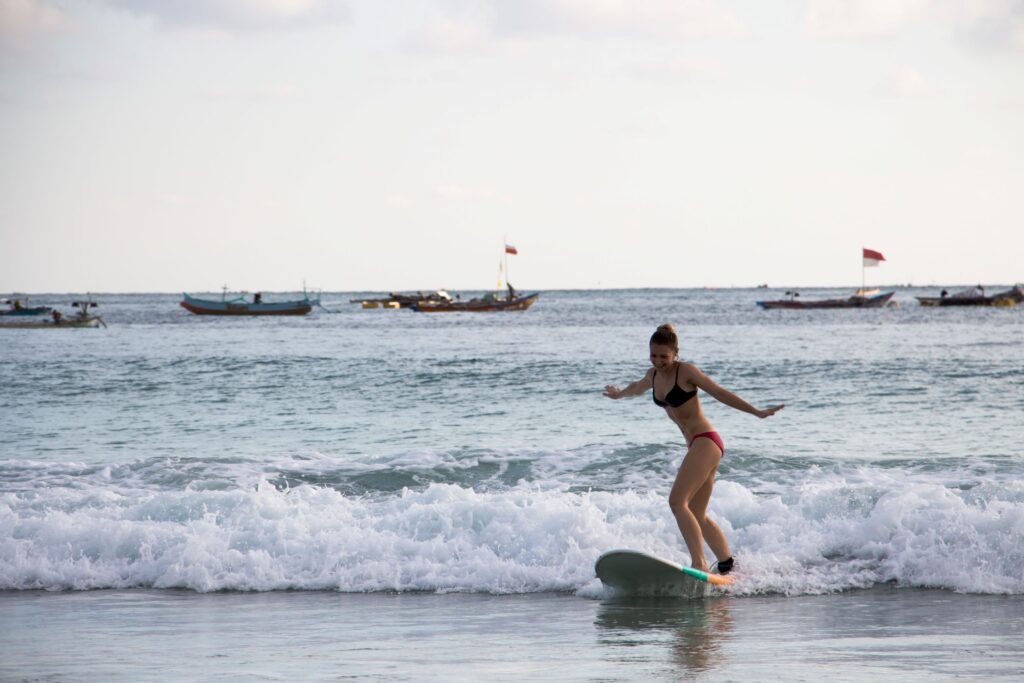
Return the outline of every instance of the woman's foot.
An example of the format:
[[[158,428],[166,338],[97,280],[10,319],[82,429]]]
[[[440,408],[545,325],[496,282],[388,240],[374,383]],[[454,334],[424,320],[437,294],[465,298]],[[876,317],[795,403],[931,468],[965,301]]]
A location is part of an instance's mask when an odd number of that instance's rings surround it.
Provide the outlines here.
[[[730,573],[734,567],[735,563],[734,558],[730,556],[724,560],[719,561],[715,564],[714,573],[722,575],[726,575]]]

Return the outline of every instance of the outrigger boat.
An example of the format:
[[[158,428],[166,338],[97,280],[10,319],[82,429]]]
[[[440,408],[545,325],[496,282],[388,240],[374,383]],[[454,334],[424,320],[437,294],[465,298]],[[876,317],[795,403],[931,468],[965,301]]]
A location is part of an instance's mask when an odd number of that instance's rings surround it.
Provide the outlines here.
[[[868,289],[865,282],[865,268],[878,266],[880,262],[885,260],[884,256],[878,251],[862,248],[862,286],[851,296],[846,298],[805,301],[798,300],[799,292],[795,291],[786,291],[787,299],[768,301],[757,301],[756,304],[764,309],[829,309],[852,308],[878,308],[886,306],[894,295],[895,291],[881,292],[877,289]]]
[[[517,295],[516,291],[509,281],[508,274],[508,255],[518,255],[518,250],[506,241],[504,247],[504,264],[499,260],[499,270],[498,287],[496,292],[489,292],[480,297],[471,299],[467,301],[455,300],[439,301],[421,300],[414,303],[411,307],[415,312],[478,312],[519,311],[526,310],[539,299],[539,291],[526,295]],[[507,287],[507,295],[501,295],[503,273]]]
[[[13,299],[5,299],[2,303],[10,305],[7,310],[0,310],[0,316],[31,316],[47,314],[53,309],[48,306],[26,306],[22,299],[15,298]]]
[[[894,291],[887,292],[871,296],[859,296],[855,295],[844,299],[833,299],[806,301],[798,301],[799,292],[791,291],[786,293],[790,298],[781,300],[767,301],[756,301],[757,305],[765,309],[827,309],[850,308],[879,308],[885,306],[894,295]]]
[[[501,299],[490,292],[481,297],[465,301],[437,302],[424,301],[418,302],[412,306],[413,310],[420,312],[486,312],[524,310],[528,309],[539,297],[539,291],[528,295]]]
[[[949,296],[944,289],[940,297],[915,297],[922,306],[1013,306],[1024,302],[1024,288],[1019,284],[1010,289],[987,297],[982,287],[976,287]]]
[[[220,300],[201,299],[184,293],[180,306],[197,315],[232,315],[236,316],[297,315],[305,315],[311,312],[313,306],[320,304],[319,293],[312,297],[303,289],[303,299],[279,302],[266,302],[262,300],[262,293],[256,292],[250,301],[243,295],[228,299],[226,286]]]
[[[8,323],[0,323],[0,328],[27,329],[74,328],[85,328],[106,327],[105,323],[99,315],[90,315],[89,310],[97,307],[97,303],[88,298],[87,300],[72,302],[72,306],[79,310],[71,317],[66,317],[57,310],[52,310],[50,319]]]

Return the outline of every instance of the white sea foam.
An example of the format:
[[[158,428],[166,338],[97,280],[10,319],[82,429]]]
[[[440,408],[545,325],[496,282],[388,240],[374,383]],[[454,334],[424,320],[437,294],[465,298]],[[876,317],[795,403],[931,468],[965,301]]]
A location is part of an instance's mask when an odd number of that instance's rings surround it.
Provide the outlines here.
[[[558,485],[521,482],[504,489],[478,490],[466,485],[435,483],[416,489],[352,497],[329,487],[305,485],[281,489],[266,482],[224,490],[117,488],[97,477],[87,486],[11,492],[0,495],[0,589],[73,589],[147,587],[216,590],[466,591],[500,593],[574,591],[584,595],[600,595],[592,564],[602,551],[620,546],[640,549],[686,563],[686,553],[667,506],[660,481],[656,491],[617,490],[581,491]],[[843,471],[806,471],[780,494],[763,494],[734,481],[719,482],[710,510],[730,538],[740,562],[742,579],[733,592],[817,593],[864,587],[881,582],[983,593],[1023,593],[1024,484],[987,481],[966,491],[917,473],[895,469],[860,468]]]

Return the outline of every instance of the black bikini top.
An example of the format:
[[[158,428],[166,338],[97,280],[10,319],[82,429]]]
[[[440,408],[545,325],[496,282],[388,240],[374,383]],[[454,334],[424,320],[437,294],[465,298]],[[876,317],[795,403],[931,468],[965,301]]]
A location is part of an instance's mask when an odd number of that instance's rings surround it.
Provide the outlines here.
[[[683,405],[697,395],[697,390],[687,391],[681,388],[678,384],[678,377],[679,365],[677,364],[676,378],[673,386],[662,401],[657,398],[654,389],[654,379],[656,376],[656,369],[652,377],[652,395],[655,404],[661,407],[670,406],[674,408]]]

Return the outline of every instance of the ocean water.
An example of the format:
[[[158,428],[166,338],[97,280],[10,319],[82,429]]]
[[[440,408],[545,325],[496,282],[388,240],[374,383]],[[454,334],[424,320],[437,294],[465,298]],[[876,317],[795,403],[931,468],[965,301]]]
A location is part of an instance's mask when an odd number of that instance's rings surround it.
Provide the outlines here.
[[[6,426],[0,446],[0,589],[4,602],[27,610],[99,588],[164,602],[171,596],[222,592],[322,591],[329,596],[360,594],[386,612],[397,595],[427,593],[460,610],[471,595],[480,601],[518,598],[540,612],[557,603],[577,605],[590,616],[610,599],[593,575],[593,562],[602,551],[626,546],[689,562],[665,499],[685,448],[681,436],[649,396],[613,402],[600,395],[605,383],[626,384],[647,370],[647,339],[658,323],[673,322],[681,335],[682,356],[755,405],[787,404],[776,417],[761,421],[702,396],[704,410],[727,444],[710,509],[741,562],[740,580],[723,597],[742,611],[759,604],[790,605],[884,591],[905,602],[920,594],[952,596],[973,606],[998,604],[1019,617],[1024,603],[1024,308],[922,309],[912,297],[932,290],[898,288],[895,306],[880,310],[762,311],[753,302],[782,295],[774,289],[547,291],[530,311],[504,314],[419,314],[406,310],[363,310],[346,302],[364,293],[324,293],[325,310],[299,319],[198,318],[177,307],[178,295],[110,294],[96,295],[107,330],[0,330],[0,405]],[[581,676],[642,679],[651,670],[625,667]],[[70,295],[36,295],[33,302],[66,306]],[[836,290],[807,290],[808,299],[843,294]]]

